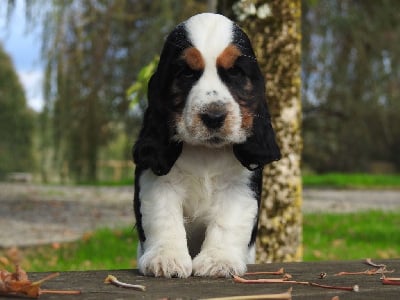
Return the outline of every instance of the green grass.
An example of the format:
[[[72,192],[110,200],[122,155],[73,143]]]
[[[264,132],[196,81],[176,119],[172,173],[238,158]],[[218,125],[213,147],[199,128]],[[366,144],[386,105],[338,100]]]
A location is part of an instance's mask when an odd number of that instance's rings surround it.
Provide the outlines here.
[[[303,182],[304,186],[309,187],[322,188],[326,187],[335,188],[356,188],[379,189],[389,188],[400,189],[400,174],[385,174],[387,175],[380,174],[354,173],[327,173],[325,174],[302,174]],[[118,181],[110,181],[82,182],[77,185],[96,186],[132,186],[134,181],[133,177],[129,177]]]
[[[328,174],[308,175],[303,175],[303,183],[305,187],[314,187],[349,188],[389,188],[400,189],[400,174],[385,175],[367,174],[361,174],[327,173]]]
[[[396,258],[400,257],[400,211],[394,212],[370,211],[368,212],[345,214],[306,214],[304,217],[304,232],[303,236],[304,256],[304,261],[327,260],[337,260],[360,259],[369,257],[374,258]]]
[[[368,257],[375,258],[400,258],[400,211],[392,212],[370,211],[361,213],[343,214],[304,214],[304,261],[364,259]],[[57,271],[80,270],[115,269],[136,268],[136,257],[137,239],[135,231],[131,228],[115,230],[105,229],[84,236],[81,240],[71,243],[51,245],[21,249],[0,250],[0,268],[12,269],[12,260],[19,257],[22,267],[28,271]]]
[[[19,249],[15,249],[0,250],[0,270],[3,264],[8,269],[12,269],[12,260],[19,260],[24,269],[28,271],[58,271],[81,270],[112,269],[124,269],[136,267],[137,238],[134,228],[114,229],[102,229],[92,233],[88,233],[82,237],[82,239],[76,242],[61,244],[55,243],[51,245]]]
[[[118,181],[108,180],[109,181],[101,180],[97,181],[93,182],[94,181],[84,182],[80,182],[75,185],[80,186],[94,186],[98,187],[105,186],[113,187],[126,186],[133,186],[134,182],[134,179],[132,175],[132,178],[125,178]]]

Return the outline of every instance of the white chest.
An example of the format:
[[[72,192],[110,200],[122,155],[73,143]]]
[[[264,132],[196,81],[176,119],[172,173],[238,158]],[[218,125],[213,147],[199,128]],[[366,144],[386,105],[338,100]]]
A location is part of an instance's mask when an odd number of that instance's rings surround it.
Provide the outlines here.
[[[238,193],[249,189],[250,172],[239,163],[233,153],[231,147],[216,149],[201,147],[184,146],[182,153],[171,171],[170,176],[179,178],[179,185],[183,187],[185,194],[183,202],[184,215],[189,219],[210,215],[211,211],[220,208],[219,202],[230,199],[224,199],[224,191],[238,189]]]

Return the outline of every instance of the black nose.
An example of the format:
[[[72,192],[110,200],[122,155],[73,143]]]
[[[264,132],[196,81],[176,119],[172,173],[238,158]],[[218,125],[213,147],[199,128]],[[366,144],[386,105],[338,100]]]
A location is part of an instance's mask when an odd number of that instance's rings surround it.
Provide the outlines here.
[[[210,109],[205,112],[200,114],[200,117],[205,126],[206,126],[211,129],[216,129],[221,128],[226,118],[227,114],[227,113],[225,109],[220,108],[218,109]]]

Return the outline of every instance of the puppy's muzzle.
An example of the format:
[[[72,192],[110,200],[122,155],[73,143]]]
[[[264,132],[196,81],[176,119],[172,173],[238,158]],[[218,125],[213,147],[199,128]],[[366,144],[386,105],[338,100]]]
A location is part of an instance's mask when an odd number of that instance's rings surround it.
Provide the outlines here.
[[[212,129],[218,129],[222,127],[226,118],[227,114],[227,112],[226,105],[220,101],[218,101],[210,104],[206,106],[206,107],[202,113],[200,113],[200,117],[203,123],[207,128]]]

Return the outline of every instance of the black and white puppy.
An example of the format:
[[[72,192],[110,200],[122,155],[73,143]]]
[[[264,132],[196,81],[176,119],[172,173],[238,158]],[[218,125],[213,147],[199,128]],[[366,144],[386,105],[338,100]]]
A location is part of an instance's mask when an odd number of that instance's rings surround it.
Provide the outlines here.
[[[265,84],[248,37],[239,27],[226,17],[216,14],[205,13],[194,16],[177,26],[168,36],[161,54],[159,65],[148,86],[148,105],[139,137],[133,149],[133,157],[136,164],[134,207],[140,243],[138,251],[138,267],[144,275],[172,277],[205,276],[226,276],[245,273],[247,263],[253,263],[255,259],[254,245],[257,229],[263,165],[280,158],[280,153],[271,124],[265,97]]]

